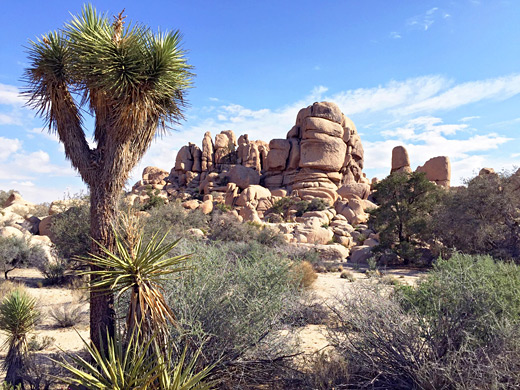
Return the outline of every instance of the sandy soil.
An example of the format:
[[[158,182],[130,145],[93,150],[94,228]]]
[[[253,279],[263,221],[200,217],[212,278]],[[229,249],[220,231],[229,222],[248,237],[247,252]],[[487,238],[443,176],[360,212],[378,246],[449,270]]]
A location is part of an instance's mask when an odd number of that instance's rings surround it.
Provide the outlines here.
[[[12,271],[9,276],[17,283],[23,284],[29,293],[37,299],[38,307],[42,314],[42,320],[35,329],[38,340],[46,336],[56,339],[50,347],[37,353],[44,355],[50,355],[56,352],[66,351],[71,352],[78,351],[84,348],[84,340],[88,340],[89,333],[88,322],[88,302],[84,299],[86,292],[84,291],[53,287],[42,287],[43,277],[37,269],[22,269]],[[311,287],[312,294],[314,302],[320,303],[325,306],[333,304],[335,300],[352,291],[362,283],[374,283],[374,279],[367,278],[363,269],[357,270],[346,265],[345,270],[350,271],[356,280],[353,282],[340,278],[341,272],[319,273],[317,279]],[[307,355],[326,349],[328,345],[325,325],[308,325],[296,330],[300,343],[300,351]],[[80,305],[85,314],[81,322],[73,328],[60,328],[49,313],[68,304]],[[384,271],[387,275],[393,275],[401,283],[414,284],[423,272],[406,269],[393,269]],[[0,364],[5,356],[5,350],[0,353]],[[0,346],[5,340],[5,335],[0,335]],[[0,288],[3,281],[0,279]]]

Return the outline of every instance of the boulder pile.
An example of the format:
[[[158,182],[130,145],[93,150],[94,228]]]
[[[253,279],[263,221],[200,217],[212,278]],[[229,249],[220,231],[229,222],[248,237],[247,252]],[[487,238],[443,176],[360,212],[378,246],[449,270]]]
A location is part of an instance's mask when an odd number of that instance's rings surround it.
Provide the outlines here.
[[[202,207],[205,212],[210,212],[213,208],[210,203],[222,203],[237,210],[238,214],[246,220],[258,222],[263,220],[266,213],[279,198],[288,196],[307,201],[317,198],[322,199],[337,213],[344,216],[350,223],[361,223],[367,220],[366,208],[375,206],[367,200],[370,194],[370,183],[363,172],[364,160],[363,147],[354,123],[344,115],[336,104],[328,102],[317,102],[299,111],[295,124],[288,132],[285,139],[273,139],[269,143],[259,140],[250,140],[247,134],[236,137],[232,130],[221,131],[213,140],[210,132],[206,132],[202,141],[202,149],[192,143],[182,147],[177,154],[175,165],[169,173],[157,167],[145,167],[142,179],[134,185],[127,201],[132,204],[147,202],[152,193],[164,199],[179,199],[184,200],[187,208]],[[198,203],[191,198],[200,198],[204,201]]]

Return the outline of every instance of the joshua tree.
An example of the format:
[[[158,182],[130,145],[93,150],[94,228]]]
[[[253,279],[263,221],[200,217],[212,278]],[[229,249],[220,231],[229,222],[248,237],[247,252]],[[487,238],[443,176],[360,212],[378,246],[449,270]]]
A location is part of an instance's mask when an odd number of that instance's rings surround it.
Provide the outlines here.
[[[144,154],[157,132],[167,130],[167,123],[176,123],[183,118],[182,109],[185,105],[184,95],[191,82],[190,66],[186,62],[185,53],[180,47],[180,32],[152,33],[149,28],[135,24],[124,27],[123,11],[111,23],[106,15],[100,15],[89,5],[59,31],[49,33],[30,43],[29,52],[30,67],[26,71],[28,101],[48,123],[50,131],[56,132],[65,149],[65,154],[89,188],[91,207],[90,233],[93,239],[108,249],[113,248],[114,238],[111,226],[115,216],[117,199],[132,169]],[[99,349],[101,335],[113,334],[112,296],[94,289],[91,293],[90,322],[91,339]],[[82,114],[84,106],[96,120],[93,133],[94,147],[87,141]],[[100,253],[99,246],[92,244],[92,253]]]

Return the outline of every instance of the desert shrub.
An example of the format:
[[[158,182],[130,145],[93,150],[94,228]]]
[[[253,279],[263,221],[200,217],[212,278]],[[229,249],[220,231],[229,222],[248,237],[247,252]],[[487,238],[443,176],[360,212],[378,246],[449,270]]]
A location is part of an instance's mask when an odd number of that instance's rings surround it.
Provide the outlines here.
[[[477,257],[465,255],[457,255],[448,260],[439,261],[432,272],[416,287],[398,287],[395,294],[388,296],[388,287],[364,286],[339,300],[333,308],[335,325],[330,328],[332,342],[349,363],[350,387],[373,386],[377,388],[410,389],[502,389],[517,388],[520,384],[520,378],[518,374],[520,351],[519,333],[520,268],[512,264],[496,263],[489,257]]]
[[[63,328],[72,327],[80,323],[85,317],[86,313],[83,309],[83,306],[75,303],[67,303],[62,306],[54,308],[49,312],[50,317],[56,322],[57,326]]]
[[[0,267],[4,274],[5,279],[8,279],[8,273],[16,268],[42,263],[45,258],[45,254],[39,245],[31,245],[30,240],[20,237],[10,236],[8,237],[0,237]]]
[[[314,283],[318,276],[311,263],[307,261],[303,261],[298,263],[293,263],[292,270],[296,279],[299,280],[300,286],[304,288],[308,288]]]
[[[90,207],[88,202],[83,198],[78,198],[76,204],[64,212],[55,215],[52,219],[51,231],[53,235],[53,241],[59,256],[69,261],[73,259],[77,256],[84,256],[91,250],[90,227]]]
[[[345,279],[346,279],[350,282],[354,282],[356,280],[354,274],[350,271],[345,270],[341,272],[340,277],[340,278]]]
[[[229,213],[214,213],[209,226],[210,232],[209,237],[215,241],[222,241],[227,242],[231,241],[242,242],[255,241],[263,245],[272,246],[281,245],[285,243],[285,241],[278,231],[268,226],[249,222],[243,223],[237,220],[233,214]]]
[[[166,202],[167,201],[163,198],[158,196],[160,192],[160,190],[156,189],[154,189],[150,186],[146,189],[145,194],[149,196],[145,203],[140,206],[140,210],[143,211],[148,211],[156,207],[163,206]]]
[[[329,203],[325,200],[320,198],[313,198],[308,205],[306,211],[321,211],[325,210],[329,207],[330,207]]]
[[[170,235],[169,239],[174,239],[180,237],[185,236],[187,231],[191,228],[197,228],[206,231],[208,228],[208,223],[209,217],[205,215],[199,210],[195,210],[189,211],[185,209],[177,202],[170,202],[170,203],[158,206],[149,210],[150,215],[144,222],[144,236],[148,239],[158,232],[164,234],[169,231]]]
[[[397,256],[398,260],[404,264],[423,263],[422,257],[428,253],[423,250],[427,240],[431,237],[432,215],[435,206],[443,195],[443,191],[427,179],[424,173],[394,173],[378,183],[375,187],[374,198],[379,207],[370,211],[370,224],[380,235],[380,244],[373,250],[381,255],[389,252]]]
[[[2,209],[4,204],[9,197],[13,192],[17,192],[16,191],[12,189],[7,191],[1,190],[0,191],[0,209]]]
[[[514,174],[506,173],[478,176],[468,181],[465,187],[452,188],[447,194],[443,201],[436,209],[433,221],[433,226],[436,238],[446,247],[473,254],[489,254],[496,258],[520,260],[520,195],[520,170]]]
[[[22,289],[16,289],[4,297],[0,304],[0,329],[7,335],[6,340],[2,347],[9,349],[3,363],[3,368],[7,371],[5,381],[14,386],[21,385],[23,388],[23,380],[22,376],[25,370],[28,352],[27,343],[27,335],[34,329],[36,322],[40,319],[40,314],[36,307],[36,301]]]
[[[29,209],[29,213],[27,213],[37,217],[44,217],[50,214],[48,213],[50,205],[49,203],[48,203],[39,203],[41,204],[36,204]]]
[[[296,218],[302,216],[305,212],[310,211],[321,211],[326,209],[330,206],[325,200],[318,198],[314,198],[310,201],[303,200],[299,200],[293,197],[283,197],[275,202],[271,208],[265,212],[267,216],[272,215],[270,218],[277,220],[280,218],[274,216],[277,215],[281,216],[283,220],[284,219],[288,218],[290,210],[294,210]]]
[[[28,343],[28,347],[29,351],[41,351],[46,349],[53,345],[56,341],[54,337],[47,336],[39,337],[35,335],[34,335],[29,338]]]
[[[346,388],[347,384],[349,381],[349,369],[346,359],[340,355],[324,351],[320,351],[306,358],[303,363],[307,372],[306,375],[306,383],[308,387],[305,387],[315,390],[320,390],[341,389]]]
[[[70,270],[70,263],[63,259],[57,258],[55,262],[50,262],[46,261],[38,263],[36,266],[40,272],[44,275],[45,280],[44,284],[48,286],[55,285],[62,285],[68,283],[73,277],[73,275],[67,272]]]
[[[218,362],[217,371],[221,377],[235,377],[243,374],[248,367],[241,366],[240,362],[246,358],[253,359],[273,359],[287,348],[284,342],[274,341],[278,337],[276,332],[282,325],[282,320],[299,296],[299,281],[293,277],[290,262],[283,256],[255,242],[222,243],[218,242],[203,243],[186,241],[180,247],[180,252],[196,253],[195,269],[185,272],[175,281],[170,282],[167,288],[170,304],[176,316],[180,328],[172,328],[173,332],[182,336],[189,348],[199,349],[203,344],[201,359],[210,365]],[[259,366],[251,366],[249,370],[254,370],[261,378]]]

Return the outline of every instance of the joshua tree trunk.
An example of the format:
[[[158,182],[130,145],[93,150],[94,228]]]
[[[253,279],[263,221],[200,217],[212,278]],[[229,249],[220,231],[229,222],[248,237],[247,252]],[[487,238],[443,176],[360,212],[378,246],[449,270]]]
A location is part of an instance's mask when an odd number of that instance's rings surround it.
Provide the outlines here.
[[[116,216],[117,199],[118,191],[114,191],[113,187],[113,183],[96,183],[90,186],[90,207],[91,213],[90,230],[90,234],[93,239],[91,250],[93,254],[97,254],[101,251],[95,241],[112,250],[114,242],[114,237],[112,226]],[[113,294],[107,292],[97,291],[91,288],[90,295],[90,337],[92,342],[99,347],[101,340],[106,347],[106,340],[107,332],[113,339],[114,333],[114,319]]]

